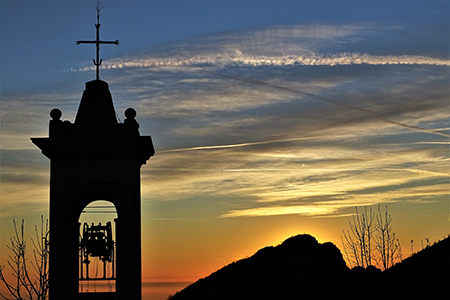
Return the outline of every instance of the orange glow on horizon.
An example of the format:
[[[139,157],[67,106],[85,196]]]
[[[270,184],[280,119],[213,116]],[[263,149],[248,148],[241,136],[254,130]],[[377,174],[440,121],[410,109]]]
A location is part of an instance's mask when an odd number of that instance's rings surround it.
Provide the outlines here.
[[[143,239],[143,281],[151,282],[195,281],[206,276],[231,263],[253,255],[259,250],[268,246],[277,246],[289,238],[301,234],[308,234],[316,238],[319,243],[331,242],[340,249],[340,229],[335,227],[329,228],[326,223],[336,222],[336,218],[328,218],[333,220],[314,218],[307,218],[307,222],[301,221],[299,216],[287,216],[220,219],[211,220],[209,226],[202,226],[201,222],[196,226],[189,224],[198,237],[202,236],[206,240],[202,242],[195,239],[191,242],[186,239],[191,232],[182,232],[166,231],[167,236],[149,235],[147,239]],[[340,222],[345,224],[346,219],[342,217]],[[167,228],[174,224],[168,221]],[[275,222],[278,226],[271,226]]]

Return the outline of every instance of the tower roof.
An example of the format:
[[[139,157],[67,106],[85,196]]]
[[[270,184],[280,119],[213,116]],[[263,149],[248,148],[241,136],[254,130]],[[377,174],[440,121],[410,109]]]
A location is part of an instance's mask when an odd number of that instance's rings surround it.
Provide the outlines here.
[[[85,160],[102,159],[100,160],[134,159],[142,166],[154,153],[153,143],[150,136],[140,136],[138,123],[135,119],[136,111],[132,108],[126,109],[124,123],[119,123],[117,117],[108,83],[99,79],[99,68],[102,62],[99,56],[99,44],[113,44],[118,45],[118,41],[102,41],[99,37],[99,13],[101,9],[97,4],[97,24],[95,24],[97,36],[95,41],[77,41],[77,44],[95,44],[97,49],[97,56],[94,62],[96,69],[96,79],[85,83],[85,88],[78,109],[74,123],[67,120],[61,120],[62,112],[56,108],[50,112],[49,133],[49,138],[32,138],[33,143],[41,149],[44,155],[51,159],[62,160]]]
[[[100,123],[107,124],[117,124],[116,114],[108,84],[107,82],[100,80],[94,80],[89,82],[86,82],[85,87],[75,120],[75,124],[96,124]]]

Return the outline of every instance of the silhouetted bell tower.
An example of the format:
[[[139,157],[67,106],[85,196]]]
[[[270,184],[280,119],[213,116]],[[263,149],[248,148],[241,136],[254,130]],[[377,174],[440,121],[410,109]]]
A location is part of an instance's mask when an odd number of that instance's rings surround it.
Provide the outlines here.
[[[50,159],[50,247],[49,294],[50,300],[73,299],[115,299],[119,300],[132,299],[141,299],[141,187],[140,168],[154,153],[151,136],[140,136],[135,110],[131,108],[125,110],[125,123],[118,123],[108,83],[98,79],[98,68],[100,64],[97,59],[97,79],[86,83],[74,123],[61,120],[62,113],[58,108],[50,111],[49,138],[32,138],[32,142],[41,149],[43,154]],[[108,201],[114,205],[117,215],[116,219],[106,224],[79,224],[79,217],[87,205],[97,200]],[[80,282],[89,280],[99,282],[103,280],[114,283],[115,288],[110,291],[96,292],[79,290]],[[98,277],[88,273],[89,265],[96,258],[103,266],[104,274]],[[96,24],[98,41],[98,32],[99,24]]]

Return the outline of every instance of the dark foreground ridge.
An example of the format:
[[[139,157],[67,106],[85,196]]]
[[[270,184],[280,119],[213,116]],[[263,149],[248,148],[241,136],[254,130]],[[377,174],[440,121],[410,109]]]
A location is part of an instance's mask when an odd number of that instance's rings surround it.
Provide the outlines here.
[[[386,281],[395,282],[403,288],[396,291],[396,296],[404,296],[405,294],[409,297],[417,299],[418,295],[431,299],[433,295],[437,298],[445,299],[449,298],[450,268],[450,236],[405,259],[402,263],[398,264],[383,272],[383,276]]]
[[[360,268],[348,269],[339,249],[330,242],[321,244],[313,237],[309,235],[297,235],[286,240],[281,244],[275,247],[269,246],[260,250],[252,256],[232,263],[187,287],[168,299],[173,300],[199,300],[214,299],[218,300],[279,299],[321,299],[339,296],[352,299],[360,298],[371,299],[382,299],[401,298],[420,295],[427,296],[448,294],[447,287],[450,276],[450,265],[449,261],[450,247],[450,239],[448,238],[426,249],[387,271],[383,272],[373,267],[366,269]]]

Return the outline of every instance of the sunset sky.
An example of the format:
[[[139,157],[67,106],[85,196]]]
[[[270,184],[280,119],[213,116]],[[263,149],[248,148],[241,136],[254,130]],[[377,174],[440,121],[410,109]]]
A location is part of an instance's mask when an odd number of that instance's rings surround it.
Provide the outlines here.
[[[444,1],[102,1],[100,39],[120,41],[120,46],[101,45],[100,57],[104,59],[100,77],[109,83],[116,111],[121,121],[127,107],[136,108],[141,135],[151,135],[157,153],[142,168],[142,241],[144,281],[192,281],[205,276],[231,262],[250,255],[266,245],[275,245],[294,234],[309,233],[322,242],[330,241],[342,248],[340,236],[356,207],[388,205],[395,232],[402,244],[404,257],[410,256],[412,238],[415,251],[421,249],[421,240],[437,241],[450,233],[449,165],[449,69],[450,3]],[[30,137],[48,137],[49,111],[56,107],[62,110],[64,120],[74,121],[85,82],[95,79],[94,65],[95,46],[75,44],[77,40],[95,40],[96,1],[7,1],[1,0],[1,264],[5,264],[9,252],[6,246],[12,233],[12,219],[24,219],[31,231],[41,216],[48,217],[49,185],[49,162],[31,142]]]

